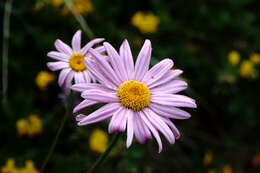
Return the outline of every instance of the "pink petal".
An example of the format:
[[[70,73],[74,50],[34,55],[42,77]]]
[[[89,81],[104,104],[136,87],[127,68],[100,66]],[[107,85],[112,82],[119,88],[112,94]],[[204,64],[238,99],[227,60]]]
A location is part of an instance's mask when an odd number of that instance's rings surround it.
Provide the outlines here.
[[[133,77],[134,73],[134,65],[133,58],[129,44],[127,40],[124,40],[124,41],[121,46],[120,49],[120,55],[123,59],[124,61],[123,65],[124,63],[124,68],[126,69],[127,75],[128,80],[132,80],[134,76]]]
[[[48,56],[56,60],[67,62],[69,62],[69,56],[63,53],[55,51],[50,51],[52,52],[48,52],[47,56]]]
[[[159,115],[169,118],[178,119],[187,119],[191,117],[191,115],[187,112],[173,106],[166,106],[153,103],[152,102],[149,106],[151,109]]]
[[[89,51],[89,49],[93,47],[94,45],[99,43],[105,40],[102,38],[97,38],[93,40],[92,40],[85,45],[81,50],[82,53],[85,54]]]
[[[105,92],[103,92],[103,91],[99,89],[94,89],[96,90],[92,89],[94,90],[87,90],[82,93],[81,96],[82,97],[85,99],[91,100],[93,101],[97,101],[101,103],[108,102],[116,102],[120,101],[118,99],[117,93],[109,92],[111,93]]]
[[[102,121],[112,116],[115,111],[119,108],[120,108],[121,105],[118,103],[110,103],[102,107],[85,117],[78,122],[78,126],[85,125],[98,122]]]
[[[82,72],[75,72],[74,75],[75,83],[84,83],[85,81],[85,79]]]
[[[197,107],[195,102],[196,101],[186,96],[174,94],[160,94],[158,95],[152,95],[151,100],[152,103],[156,103],[162,105],[168,106],[183,107],[195,108]]]
[[[158,144],[158,148],[159,146],[158,150],[159,154],[162,150],[162,142],[160,136],[158,132],[155,128],[150,122],[147,117],[147,116],[149,116],[144,113],[141,113],[144,115],[142,116],[141,117],[145,123],[152,133],[156,140]]]
[[[66,62],[59,61],[57,62],[51,62],[47,63],[48,68],[53,71],[55,71],[60,70],[65,68],[69,68],[69,64]]]
[[[71,71],[71,69],[67,68],[65,69],[64,69],[60,72],[59,76],[58,81],[59,86],[61,86],[65,83],[65,79],[69,76],[68,75]]]
[[[83,72],[84,76],[86,82],[89,83],[92,81],[95,82],[95,80],[94,76],[91,75],[89,71],[86,70]]]
[[[162,85],[160,85],[151,89],[151,92],[155,94],[163,93],[172,94],[182,91],[186,89],[188,85],[185,81],[178,80],[175,80],[171,81]]]
[[[108,128],[109,133],[117,132],[121,132],[125,131],[126,127],[127,117],[127,109],[123,107],[120,107],[113,115],[110,121],[109,126],[109,130]]]
[[[153,126],[163,134],[169,142],[169,143],[173,144],[175,141],[174,135],[173,134],[171,130],[165,122],[156,114],[151,110],[149,109],[145,109],[143,110],[147,116],[148,120],[153,124]]]
[[[100,46],[95,48],[94,48],[97,52],[102,53],[104,53],[106,50],[104,46]]]
[[[143,82],[144,82],[148,85],[150,85],[159,80],[161,80],[162,76],[164,76],[173,66],[173,61],[170,59],[164,59],[154,66],[148,71],[144,77]]]
[[[131,146],[133,138],[134,132],[134,124],[133,120],[134,112],[128,109],[127,124],[127,140],[126,145],[128,149],[130,146]]]
[[[161,117],[166,124],[167,122],[167,124],[171,129],[176,139],[179,139],[180,137],[180,132],[179,131],[173,123],[167,118]]]
[[[100,67],[100,70],[104,72],[103,73],[108,75],[107,77],[117,85],[118,85],[122,82],[119,78],[119,77],[111,67],[109,63],[104,59],[102,57],[98,52],[93,49],[90,49],[89,51],[93,56],[97,62]]]
[[[79,52],[81,48],[81,32],[79,29],[74,35],[72,39],[72,47],[74,52]]]
[[[96,80],[97,78],[99,82],[106,86],[110,88],[117,88],[117,86],[114,82],[107,78],[107,76],[103,73],[101,71],[100,67],[96,64],[90,59],[88,59],[84,62],[86,62],[88,69],[91,73],[91,74],[95,76]]]
[[[93,105],[96,104],[100,103],[96,101],[86,100],[85,100],[83,101],[79,104],[73,109],[73,113],[80,111],[80,110]]]
[[[151,56],[151,50],[152,52],[151,44],[150,40],[145,40],[145,42],[137,58],[137,60],[135,66],[135,80],[141,81],[146,73],[147,73],[149,67]]]
[[[141,118],[139,117],[142,116],[139,112],[135,112],[134,119],[134,133],[138,141],[142,144],[143,144],[149,139],[151,139],[151,134],[148,128]]]
[[[181,70],[171,70],[167,72],[161,79],[162,80],[157,80],[157,81],[149,85],[148,85],[150,89],[154,87],[156,87],[160,85],[163,85],[169,82],[184,72]]]
[[[76,84],[71,87],[71,89],[76,90],[74,91],[82,92],[86,90],[98,89],[103,91],[101,92],[112,92],[114,91],[110,89],[105,87],[106,86],[100,85],[102,84],[92,83],[79,83],[81,84]]]
[[[60,40],[58,40],[60,39],[56,40],[54,44],[55,44],[56,49],[60,52],[64,53],[69,56],[72,54],[72,49],[66,44]]]
[[[71,70],[69,74],[68,74],[66,79],[65,80],[64,85],[65,89],[70,89],[72,82],[72,81],[74,77],[74,71]]]
[[[116,50],[108,43],[106,42],[103,44],[106,50],[109,57],[110,57],[110,61],[113,68],[116,74],[119,78],[122,83],[124,81],[127,80],[127,75],[126,68],[124,66],[124,61],[123,57],[120,57]]]

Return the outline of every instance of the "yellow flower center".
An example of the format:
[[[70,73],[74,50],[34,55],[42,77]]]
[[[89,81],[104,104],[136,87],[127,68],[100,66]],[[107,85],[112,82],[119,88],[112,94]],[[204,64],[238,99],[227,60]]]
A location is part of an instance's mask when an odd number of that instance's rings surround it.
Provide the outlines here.
[[[73,70],[78,72],[79,71],[83,71],[87,68],[86,67],[84,63],[84,58],[85,56],[83,54],[79,53],[73,53],[70,57],[70,58],[69,62],[70,66]]]
[[[119,87],[117,91],[120,102],[124,107],[131,109],[134,111],[139,111],[143,109],[149,105],[150,103],[150,89],[142,82],[132,80],[128,80],[128,81],[123,82]]]

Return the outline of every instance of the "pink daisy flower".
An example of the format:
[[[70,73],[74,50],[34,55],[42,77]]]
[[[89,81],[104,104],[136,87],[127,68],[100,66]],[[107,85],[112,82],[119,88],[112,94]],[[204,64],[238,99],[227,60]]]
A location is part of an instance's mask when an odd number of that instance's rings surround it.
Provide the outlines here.
[[[59,61],[55,62],[51,62],[47,63],[48,68],[53,71],[61,70],[60,74],[59,75],[58,82],[59,86],[67,88],[71,86],[72,81],[74,78],[75,83],[81,83],[85,82],[88,83],[95,80],[93,76],[89,71],[85,63],[85,60],[91,56],[89,53],[89,49],[93,47],[94,45],[99,43],[103,41],[105,39],[101,38],[98,38],[93,40],[88,43],[82,48],[81,47],[81,32],[79,29],[74,35],[72,39],[72,48],[70,47],[59,39],[55,41],[55,46],[58,51],[52,51],[47,54],[47,56]],[[95,50],[100,53],[104,51],[104,48],[105,47],[101,46],[95,49]]]
[[[132,54],[127,39],[121,45],[119,54],[108,42],[103,44],[109,58],[109,62],[105,61],[99,53],[93,49],[89,50],[95,61],[87,59],[86,63],[92,73],[96,77],[100,84],[96,83],[88,83],[76,84],[72,86],[73,90],[81,92],[81,96],[86,99],[74,108],[74,113],[91,105],[99,103],[109,103],[88,115],[79,114],[76,118],[80,126],[98,122],[106,119],[111,118],[108,129],[109,133],[127,131],[127,135],[126,146],[129,147],[132,143],[134,135],[139,143],[144,143],[153,136],[157,141],[160,153],[162,149],[162,143],[159,133],[160,131],[172,145],[181,135],[170,119],[188,119],[191,115],[177,107],[183,107],[196,108],[196,104],[194,100],[186,96],[177,94],[177,92],[187,89],[187,83],[183,81],[174,79],[183,72],[180,70],[172,70],[173,62],[171,59],[164,59],[149,70],[152,49],[150,40],[146,40],[140,52],[134,65]]]

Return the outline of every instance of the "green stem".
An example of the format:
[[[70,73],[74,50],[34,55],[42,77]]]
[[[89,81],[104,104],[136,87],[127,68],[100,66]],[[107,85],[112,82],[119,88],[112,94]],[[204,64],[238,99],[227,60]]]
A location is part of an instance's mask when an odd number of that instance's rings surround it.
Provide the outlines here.
[[[13,0],[6,0],[4,12],[3,27],[3,39],[2,56],[3,60],[2,65],[2,88],[3,99],[2,101],[4,105],[7,101],[7,97],[8,79],[8,57],[9,47],[10,29],[10,20],[12,8],[12,4]]]
[[[45,172],[44,171],[44,169],[52,155],[57,143],[64,126],[67,119],[71,113],[72,109],[73,98],[73,94],[72,91],[71,91],[67,98],[66,112],[63,118],[59,128],[56,135],[54,139],[47,155],[44,161],[40,170],[41,170],[41,173]]]
[[[72,0],[65,0],[65,2],[64,0],[65,4],[67,7],[72,13],[74,17],[80,25],[81,26],[83,30],[90,39],[93,39],[95,37],[94,34],[90,28],[86,21],[85,21],[83,16],[75,12],[75,10],[73,8]]]
[[[106,150],[98,159],[93,165],[87,172],[87,173],[91,173],[104,161],[111,151],[118,141],[119,137],[120,137],[120,133],[118,133],[114,135],[111,142],[109,146]]]

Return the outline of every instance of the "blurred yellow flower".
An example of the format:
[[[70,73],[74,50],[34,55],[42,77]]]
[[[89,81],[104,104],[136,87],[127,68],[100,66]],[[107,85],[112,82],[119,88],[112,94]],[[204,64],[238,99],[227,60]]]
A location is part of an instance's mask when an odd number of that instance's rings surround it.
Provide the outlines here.
[[[228,58],[229,64],[233,65],[233,66],[238,64],[240,60],[241,56],[240,58],[240,55],[238,51],[234,51],[234,50],[230,52],[229,51]]]
[[[260,54],[254,52],[250,54],[249,58],[251,62],[255,64],[259,64],[260,62]]]
[[[30,115],[28,119],[29,123],[28,134],[29,136],[33,136],[37,134],[40,134],[42,131],[42,121],[38,115],[37,115],[34,114]]]
[[[72,7],[76,14],[77,12],[77,14],[92,13],[94,11],[94,7],[91,0],[73,0],[72,3]],[[68,15],[70,12],[70,10],[65,6],[62,10],[62,15]]]
[[[24,119],[21,119],[17,121],[16,124],[17,132],[19,136],[25,135],[26,134],[28,130],[27,131],[28,125],[28,121]]]
[[[40,71],[37,75],[35,81],[37,86],[42,90],[46,89],[47,85],[51,82],[54,81],[55,77],[54,74],[50,73],[46,71]]]
[[[34,165],[33,161],[30,160],[26,161],[25,167],[21,168],[16,168],[14,159],[9,159],[9,161],[8,159],[6,163],[1,169],[1,173],[40,173],[39,170],[37,170],[34,166]]]
[[[15,166],[15,162],[14,159],[9,159],[5,162],[7,163],[2,167],[1,168],[1,173],[17,173],[18,170],[17,170]]]
[[[25,164],[25,167],[20,170],[19,173],[39,173],[39,170],[35,168],[34,164],[32,160],[27,160]]]
[[[204,165],[208,165],[212,163],[213,159],[213,155],[212,152],[206,152],[203,158],[203,163]]]
[[[91,134],[89,140],[89,146],[92,151],[99,153],[103,153],[107,149],[108,143],[108,136],[103,130],[99,129],[95,129]]]
[[[37,114],[33,114],[28,117],[29,118],[23,119],[21,119],[16,122],[16,126],[18,135],[21,136],[26,134],[30,136],[35,136],[33,135],[40,134],[42,131],[42,121]]]
[[[223,166],[222,172],[225,173],[233,173],[233,170],[231,166],[232,165],[226,164]]]
[[[240,74],[241,76],[246,78],[253,74],[254,70],[254,64],[249,60],[244,60],[241,65],[240,68]]]
[[[50,5],[54,6],[55,7],[59,7],[63,2],[64,4],[63,0],[50,0]]]
[[[160,21],[159,18],[152,13],[151,12],[147,13],[146,13],[139,11],[132,16],[131,22],[132,24],[133,25],[139,29],[143,34],[152,33],[156,32],[157,30],[158,25]]]

